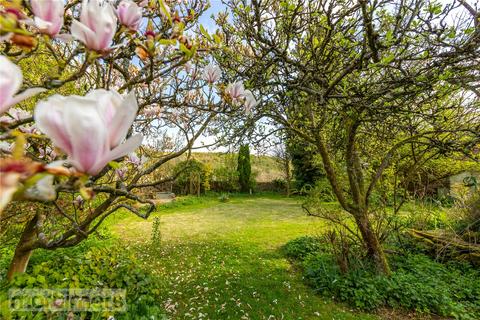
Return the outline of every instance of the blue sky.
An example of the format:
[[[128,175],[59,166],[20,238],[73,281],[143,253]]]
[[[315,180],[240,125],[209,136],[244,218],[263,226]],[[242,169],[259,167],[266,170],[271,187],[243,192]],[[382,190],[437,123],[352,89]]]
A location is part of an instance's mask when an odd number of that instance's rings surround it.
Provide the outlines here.
[[[200,18],[199,20],[202,25],[210,32],[214,32],[216,29],[215,23],[211,18],[212,14],[215,15],[219,12],[225,10],[226,7],[222,3],[220,0],[210,0],[211,6]]]

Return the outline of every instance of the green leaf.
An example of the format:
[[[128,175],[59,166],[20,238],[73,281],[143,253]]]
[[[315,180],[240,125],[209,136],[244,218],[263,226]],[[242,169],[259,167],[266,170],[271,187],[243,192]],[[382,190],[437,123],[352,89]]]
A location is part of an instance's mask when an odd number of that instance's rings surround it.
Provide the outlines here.
[[[200,31],[204,37],[208,39],[210,41],[212,41],[212,37],[210,35],[205,29],[201,23],[200,25]]]
[[[177,41],[176,39],[160,39],[158,42],[159,44],[164,45],[176,45]]]
[[[115,161],[111,161],[107,164],[112,168],[114,169],[118,169],[120,168],[120,164]]]

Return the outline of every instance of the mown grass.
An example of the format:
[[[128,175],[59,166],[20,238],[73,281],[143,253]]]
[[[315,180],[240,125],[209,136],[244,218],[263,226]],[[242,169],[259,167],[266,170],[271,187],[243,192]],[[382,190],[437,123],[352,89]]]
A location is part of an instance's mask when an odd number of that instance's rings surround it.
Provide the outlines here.
[[[142,268],[152,271],[160,289],[160,303],[172,319],[371,319],[375,316],[354,312],[317,295],[305,285],[300,273],[291,270],[291,265],[280,252],[280,247],[288,241],[302,235],[320,233],[323,227],[322,221],[305,215],[302,211],[297,200],[264,195],[260,196],[233,196],[230,202],[221,203],[214,197],[181,200],[161,207],[147,221],[131,215],[121,214],[107,222],[107,226],[129,250],[134,250],[142,262]],[[158,241],[151,244],[152,224],[159,218]]]

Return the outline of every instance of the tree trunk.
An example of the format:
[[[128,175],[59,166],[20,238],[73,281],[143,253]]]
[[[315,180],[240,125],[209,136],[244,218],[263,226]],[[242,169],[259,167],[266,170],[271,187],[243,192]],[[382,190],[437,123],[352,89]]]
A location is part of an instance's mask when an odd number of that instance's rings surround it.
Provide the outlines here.
[[[291,159],[287,158],[285,164],[286,183],[286,189],[287,197],[290,197],[290,186],[291,182],[290,167],[290,160]]]
[[[14,255],[8,270],[7,277],[8,280],[12,280],[14,274],[19,273],[24,273],[28,265],[29,260],[33,250],[29,244],[35,240],[36,236],[35,228],[37,220],[37,216],[35,216],[27,223],[24,229],[21,237],[16,247]]]
[[[386,275],[390,275],[391,271],[389,265],[382,247],[379,241],[377,236],[373,230],[370,222],[366,213],[361,213],[359,214],[355,214],[355,219],[362,236],[365,247],[366,245],[367,253],[368,257],[372,259],[375,264],[377,271]]]

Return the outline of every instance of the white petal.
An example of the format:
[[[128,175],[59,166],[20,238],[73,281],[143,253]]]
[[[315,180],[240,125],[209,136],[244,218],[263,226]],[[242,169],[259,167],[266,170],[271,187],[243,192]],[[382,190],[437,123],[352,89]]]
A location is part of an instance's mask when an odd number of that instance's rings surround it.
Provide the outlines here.
[[[24,100],[40,93],[43,92],[47,91],[47,89],[43,88],[30,88],[28,89],[27,89],[21,93],[13,97],[9,103],[9,106],[12,106]]]
[[[66,102],[66,98],[59,95],[53,95],[46,100],[38,103],[35,109],[34,116],[35,122],[40,131],[46,134],[53,142],[53,144],[63,150],[66,154],[71,155],[72,153],[72,147],[65,124],[63,117],[63,113]]]
[[[76,20],[72,21],[71,29],[71,33],[73,37],[81,42],[87,47],[91,49],[95,49],[98,47],[95,33],[91,30],[85,25]]]
[[[111,161],[126,155],[134,151],[141,145],[143,138],[142,134],[138,134],[133,136],[128,139],[122,144],[118,146],[112,150],[107,154],[105,158],[99,160],[92,169],[91,171],[97,173],[101,170]]]
[[[64,120],[72,146],[72,153],[70,158],[80,164],[79,170],[92,174],[96,174],[91,169],[99,159],[103,158],[108,151],[108,145],[107,132],[103,122],[98,113],[95,101],[89,99],[71,95],[68,99],[69,106],[65,106],[64,115]]]
[[[126,136],[136,116],[138,110],[138,106],[136,98],[134,93],[132,90],[123,101],[119,108],[117,108],[116,113],[109,127],[110,146],[113,148],[119,144]]]

